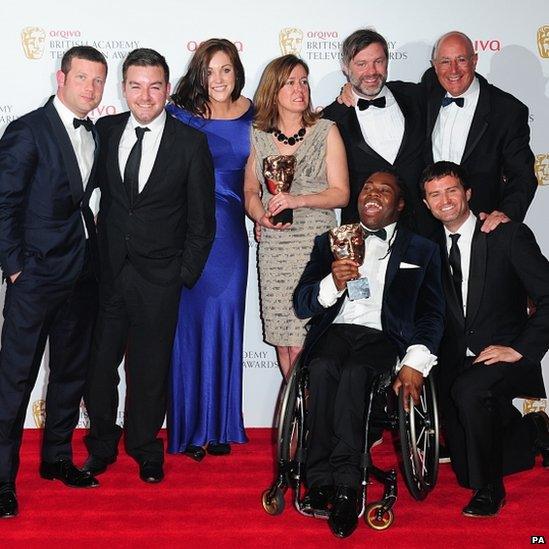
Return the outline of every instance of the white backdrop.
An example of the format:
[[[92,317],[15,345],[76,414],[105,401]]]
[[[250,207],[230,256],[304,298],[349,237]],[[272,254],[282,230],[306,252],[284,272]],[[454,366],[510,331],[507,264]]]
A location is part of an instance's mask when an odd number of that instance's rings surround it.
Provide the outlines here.
[[[176,84],[198,43],[210,37],[224,37],[233,41],[239,50],[247,75],[244,94],[251,98],[262,70],[268,61],[284,53],[296,52],[310,65],[313,103],[318,106],[330,103],[344,82],[339,63],[339,51],[342,40],[358,27],[371,26],[386,37],[390,46],[389,78],[416,81],[427,67],[432,46],[437,37],[450,30],[459,29],[471,37],[479,54],[478,71],[495,84],[519,98],[530,107],[531,142],[537,161],[539,188],[527,218],[545,254],[549,255],[549,224],[546,215],[549,205],[549,2],[545,0],[512,1],[508,0],[461,0],[458,9],[438,0],[395,0],[391,1],[353,0],[302,2],[287,0],[270,3],[246,0],[240,2],[165,0],[157,5],[143,0],[96,1],[88,5],[67,0],[15,2],[4,0],[0,8],[1,21],[2,83],[0,90],[0,134],[9,122],[42,104],[55,90],[55,74],[64,50],[79,44],[93,45],[105,54],[109,63],[109,74],[102,104],[91,114],[93,119],[125,110],[120,88],[121,66],[124,56],[135,47],[152,47],[165,55],[172,71],[172,85]],[[259,314],[256,269],[256,245],[249,225],[250,260],[243,363],[244,373],[244,418],[247,426],[270,426],[281,380],[273,348],[263,343]],[[32,394],[26,422],[27,427],[40,426],[43,421],[43,407],[48,361],[46,352],[38,381]],[[531,402],[517,402],[525,410],[547,406],[545,401]],[[543,367],[547,386],[549,379],[549,360],[546,356]],[[84,410],[79,425],[87,425]],[[122,403],[125,387],[121,384],[120,390]],[[0,296],[2,304],[5,290],[3,285]]]

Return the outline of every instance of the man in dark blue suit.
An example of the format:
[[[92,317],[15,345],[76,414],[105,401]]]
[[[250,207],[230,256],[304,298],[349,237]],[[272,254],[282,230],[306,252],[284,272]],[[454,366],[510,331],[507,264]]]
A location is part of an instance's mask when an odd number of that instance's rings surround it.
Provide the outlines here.
[[[302,357],[309,370],[309,376],[307,481],[310,489],[306,498],[313,509],[325,509],[336,492],[329,518],[330,528],[337,537],[345,537],[353,533],[357,523],[357,494],[360,484],[360,459],[364,441],[364,412],[369,389],[375,375],[392,369],[398,361],[399,371],[394,386],[396,392],[402,385],[406,401],[411,396],[417,403],[424,378],[436,361],[436,353],[443,330],[444,306],[440,257],[436,244],[409,231],[397,222],[405,205],[404,186],[393,172],[376,172],[367,179],[358,197],[357,205],[365,240],[365,259],[361,265],[350,259],[333,259],[327,232],[316,238],[314,249],[294,294],[294,305],[297,315],[302,318],[312,317]],[[369,296],[350,301],[346,287],[347,282],[359,278],[366,279],[369,287]]]
[[[93,216],[88,204],[98,149],[95,130],[87,114],[101,102],[108,66],[103,55],[92,47],[78,46],[66,51],[56,76],[58,91],[45,105],[10,124],[0,142],[0,263],[7,282],[0,355],[0,518],[14,517],[18,512],[15,485],[23,426],[30,395],[36,379],[47,338],[50,344],[49,379],[46,400],[46,420],[42,446],[40,474],[45,479],[58,479],[71,487],[91,487],[99,485],[94,477],[77,469],[72,462],[71,436],[79,418],[79,407],[86,376],[90,343],[97,302],[97,288],[93,261],[96,246]]]

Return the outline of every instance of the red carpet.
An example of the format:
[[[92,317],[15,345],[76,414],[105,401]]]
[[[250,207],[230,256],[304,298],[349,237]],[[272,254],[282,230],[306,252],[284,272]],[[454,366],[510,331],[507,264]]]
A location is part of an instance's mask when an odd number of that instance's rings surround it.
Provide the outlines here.
[[[261,493],[271,482],[273,469],[271,431],[266,429],[249,429],[250,444],[235,447],[230,457],[206,457],[202,463],[196,463],[183,456],[168,456],[165,467],[166,480],[158,485],[147,485],[139,480],[135,463],[124,454],[100,479],[102,485],[98,489],[80,490],[67,488],[59,482],[42,480],[38,477],[39,431],[29,430],[25,432],[18,486],[20,516],[14,519],[0,521],[0,546],[5,547],[75,547],[196,547],[200,549],[212,547],[361,547],[368,543],[377,548],[466,547],[528,547],[532,536],[543,536],[549,544],[549,472],[537,464],[534,470],[508,478],[506,483],[508,495],[507,504],[496,519],[470,519],[460,516],[461,507],[468,502],[470,492],[458,487],[448,465],[442,465],[438,485],[425,502],[412,501],[401,481],[399,499],[395,506],[395,522],[387,531],[377,532],[369,528],[361,521],[356,532],[348,540],[338,540],[332,536],[325,521],[301,516],[292,508],[287,494],[287,507],[283,514],[275,517],[266,514],[261,507]],[[376,464],[386,468],[395,462],[392,445],[386,438],[385,443],[373,451]],[[75,462],[80,465],[85,457],[81,430],[75,435]],[[375,483],[370,491],[369,502],[381,495],[380,485]]]

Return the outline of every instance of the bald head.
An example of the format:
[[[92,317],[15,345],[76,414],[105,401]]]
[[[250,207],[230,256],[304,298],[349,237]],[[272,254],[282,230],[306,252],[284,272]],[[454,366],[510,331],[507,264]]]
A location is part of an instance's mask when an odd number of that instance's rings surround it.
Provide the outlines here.
[[[432,63],[439,81],[442,86],[451,96],[456,97],[462,95],[469,88],[475,77],[475,72],[477,61],[477,55],[474,51],[472,42],[468,36],[458,31],[453,31],[443,35],[436,43],[433,50]]]

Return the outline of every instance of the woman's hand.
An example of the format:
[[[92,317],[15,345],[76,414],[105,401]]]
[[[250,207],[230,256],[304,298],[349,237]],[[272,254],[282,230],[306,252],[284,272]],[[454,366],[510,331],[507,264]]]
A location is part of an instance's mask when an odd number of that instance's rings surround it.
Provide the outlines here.
[[[275,195],[269,200],[268,207],[269,213],[270,211],[273,216],[287,209],[296,209],[300,207],[297,197],[287,193],[282,192],[276,195]]]
[[[286,224],[280,223],[274,224],[270,221],[273,216],[270,211],[266,211],[256,222],[259,226],[271,229],[278,230],[283,230],[287,229],[291,227],[291,223],[284,223]]]

